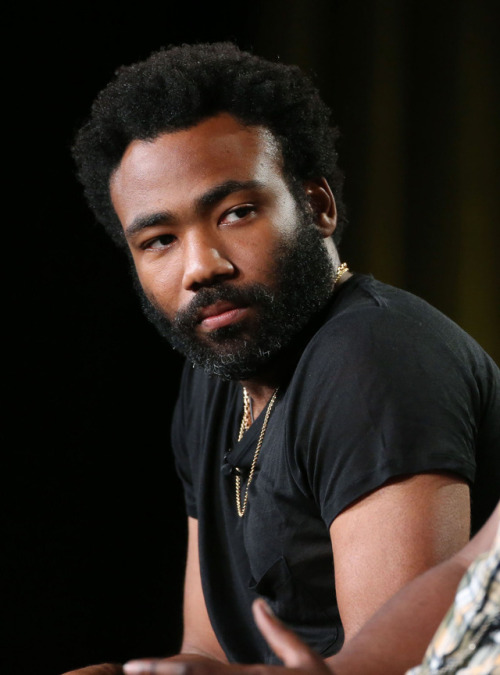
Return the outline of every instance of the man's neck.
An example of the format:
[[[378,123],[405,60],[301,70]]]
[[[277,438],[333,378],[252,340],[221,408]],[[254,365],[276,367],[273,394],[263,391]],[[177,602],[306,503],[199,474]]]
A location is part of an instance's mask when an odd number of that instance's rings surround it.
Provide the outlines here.
[[[266,383],[250,380],[241,383],[246,389],[251,399],[252,411],[252,421],[257,418],[268,403],[277,387]]]

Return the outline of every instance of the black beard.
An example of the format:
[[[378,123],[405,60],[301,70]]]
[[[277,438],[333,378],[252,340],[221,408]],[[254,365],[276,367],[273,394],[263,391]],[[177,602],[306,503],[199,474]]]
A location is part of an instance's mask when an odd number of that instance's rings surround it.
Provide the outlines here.
[[[173,321],[167,318],[153,300],[146,297],[135,274],[135,287],[140,297],[142,309],[147,317],[174,348],[186,356],[194,365],[202,368],[209,374],[227,380],[244,380],[254,376],[299,333],[324,306],[332,295],[334,268],[321,236],[313,224],[301,222],[293,241],[280,245],[275,254],[276,268],[273,274],[274,283],[269,286],[263,284],[239,285],[226,280],[200,289],[186,309],[179,311]],[[257,309],[257,320],[252,322],[244,320],[219,328],[201,337],[195,333],[200,308],[213,304],[220,300],[227,300],[241,306],[251,306]]]

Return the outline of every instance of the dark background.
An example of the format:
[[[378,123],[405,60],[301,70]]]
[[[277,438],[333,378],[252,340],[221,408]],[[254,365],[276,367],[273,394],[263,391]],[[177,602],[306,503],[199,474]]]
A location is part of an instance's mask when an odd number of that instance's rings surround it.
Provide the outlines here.
[[[168,44],[229,39],[264,56],[298,64],[314,76],[341,129],[341,163],[347,175],[346,195],[351,222],[341,251],[353,270],[366,272],[425,297],[469,331],[498,362],[500,354],[497,270],[500,264],[498,165],[499,140],[498,25],[495,2],[455,0],[429,2],[304,0],[241,2],[225,8],[217,3],[171,3],[27,7],[10,25],[20,47],[9,65],[19,68],[18,84],[5,105],[23,120],[23,132],[12,134],[18,162],[9,167],[15,188],[3,199],[16,204],[14,222],[4,223],[16,241],[9,251],[15,272],[9,276],[9,294],[17,303],[16,319],[8,324],[14,345],[5,349],[8,380],[4,525],[6,636],[2,673],[53,675],[92,663],[172,653],[178,646],[181,632],[181,603],[185,533],[182,497],[170,454],[169,427],[181,363],[142,316],[131,287],[126,262],[93,221],[74,177],[69,150],[74,132],[86,116],[93,98],[119,65],[131,63]]]

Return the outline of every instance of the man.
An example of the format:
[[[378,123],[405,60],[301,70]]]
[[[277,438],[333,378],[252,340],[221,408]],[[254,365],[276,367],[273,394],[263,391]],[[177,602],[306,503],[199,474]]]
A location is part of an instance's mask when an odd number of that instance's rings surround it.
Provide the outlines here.
[[[114,241],[129,254],[145,312],[176,349],[188,356],[171,433],[177,466],[185,489],[189,536],[185,583],[183,656],[172,658],[218,665],[227,662],[277,664],[279,659],[253,622],[252,605],[256,598],[263,597],[282,620],[323,659],[335,654],[393,594],[415,577],[463,547],[470,535],[470,486],[474,484],[476,459],[493,476],[500,435],[500,372],[490,358],[452,322],[418,298],[348,270],[337,253],[345,218],[335,142],[328,111],[312,84],[297,68],[271,63],[224,44],[173,47],[121,71],[95,101],[90,121],[78,133],[73,152],[89,204]],[[481,506],[484,491],[476,483],[472,508],[492,512],[495,502]]]

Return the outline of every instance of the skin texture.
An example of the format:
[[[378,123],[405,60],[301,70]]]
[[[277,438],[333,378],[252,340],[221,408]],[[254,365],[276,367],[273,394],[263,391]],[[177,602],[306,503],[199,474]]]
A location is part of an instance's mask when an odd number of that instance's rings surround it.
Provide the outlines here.
[[[297,234],[297,206],[282,172],[280,157],[269,133],[259,127],[245,127],[226,113],[206,120],[190,129],[164,134],[152,141],[135,141],[129,146],[110,183],[113,204],[124,230],[140,282],[148,298],[171,320],[204,288],[229,282],[236,284],[259,283],[274,287],[272,250]],[[340,612],[348,644],[372,616],[392,596],[415,577],[457,552],[469,540],[469,487],[458,477],[435,473],[402,478],[390,482],[350,506],[334,520],[330,529],[335,565],[335,578]],[[244,668],[228,665],[208,619],[200,583],[196,521],[190,520],[188,554],[185,583],[183,654],[165,660],[127,666],[130,673],[216,672]],[[331,237],[336,225],[335,202],[327,182],[322,177],[304,183],[304,197],[334,268],[340,261]],[[201,341],[216,327],[240,322],[250,338],[259,317],[257,306],[220,306],[206,307],[194,331]],[[279,354],[262,373],[244,382],[252,398],[255,417],[263,409],[279,380],[281,364]],[[255,609],[264,626],[268,626],[260,605]],[[259,673],[276,671],[276,667],[259,666]],[[321,662],[320,673],[328,667]]]
[[[433,474],[423,474],[392,481],[354,504],[338,516],[332,524],[330,530],[334,554],[337,598],[347,640],[351,639],[372,614],[406,583],[433,565],[447,558],[467,542],[469,534],[469,488],[452,476]]]

